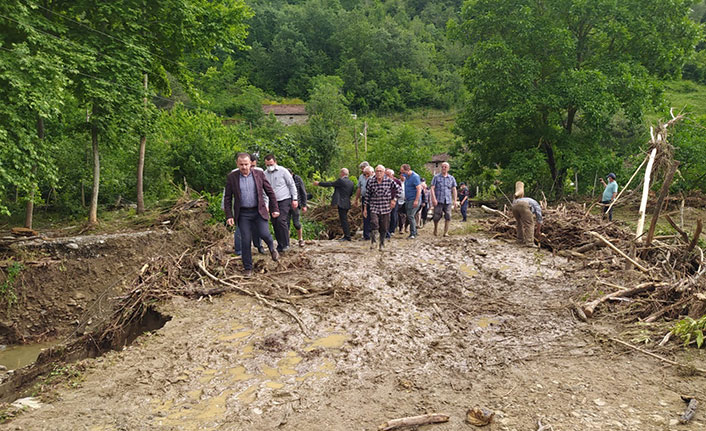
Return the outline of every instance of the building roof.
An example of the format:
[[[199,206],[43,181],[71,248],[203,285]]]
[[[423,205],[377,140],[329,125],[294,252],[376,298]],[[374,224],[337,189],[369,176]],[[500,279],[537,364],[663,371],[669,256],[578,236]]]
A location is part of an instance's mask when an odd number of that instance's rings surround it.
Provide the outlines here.
[[[270,114],[268,113],[272,113],[275,115],[307,115],[306,108],[305,104],[280,104],[276,105],[262,105],[262,108],[266,116]]]
[[[433,155],[430,162],[434,163],[435,162],[445,162],[449,160],[450,158],[449,154],[447,153],[443,153],[439,154]]]

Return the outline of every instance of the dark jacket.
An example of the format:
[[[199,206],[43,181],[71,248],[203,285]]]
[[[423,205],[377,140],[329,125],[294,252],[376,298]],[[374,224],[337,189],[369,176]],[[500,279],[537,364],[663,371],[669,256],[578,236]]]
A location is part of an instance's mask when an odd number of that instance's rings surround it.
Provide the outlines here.
[[[301,208],[306,207],[307,203],[307,194],[304,183],[301,177],[297,175],[293,174],[293,177],[297,191],[298,201],[298,207]]]
[[[332,197],[331,205],[336,206],[342,209],[350,209],[351,205],[350,198],[355,190],[355,184],[347,177],[339,177],[335,182],[320,182],[318,186],[329,187],[334,187],[335,191]]]
[[[265,177],[264,172],[256,169],[251,169],[251,174],[254,175],[256,191],[258,202],[258,212],[263,219],[268,220],[269,216],[263,197],[263,190],[267,195],[269,199],[270,212],[279,212],[278,204],[272,187]],[[239,180],[241,175],[239,170],[235,170],[228,175],[226,183],[224,204],[225,208],[226,218],[233,218],[237,224],[241,201],[240,196]],[[233,196],[236,198],[233,205]]]

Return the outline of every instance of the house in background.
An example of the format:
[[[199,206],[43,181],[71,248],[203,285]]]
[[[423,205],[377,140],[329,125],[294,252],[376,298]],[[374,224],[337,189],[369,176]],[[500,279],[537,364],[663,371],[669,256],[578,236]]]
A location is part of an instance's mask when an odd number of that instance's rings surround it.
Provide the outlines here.
[[[263,112],[267,117],[271,112],[277,120],[286,125],[301,124],[305,124],[308,119],[308,115],[306,111],[306,106],[303,104],[279,104],[275,105],[262,105]]]
[[[425,168],[434,175],[441,172],[441,164],[444,162],[449,162],[450,156],[446,153],[439,154],[433,155],[431,161],[425,162]]]

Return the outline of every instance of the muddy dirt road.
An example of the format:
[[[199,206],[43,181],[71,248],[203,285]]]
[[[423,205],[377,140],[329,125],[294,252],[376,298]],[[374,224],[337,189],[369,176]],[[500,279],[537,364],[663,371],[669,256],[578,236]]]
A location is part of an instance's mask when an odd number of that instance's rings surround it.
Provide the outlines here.
[[[431,226],[426,226],[415,241],[394,238],[384,252],[371,251],[366,242],[319,241],[288,254],[283,260],[307,258],[311,266],[292,275],[307,281],[312,289],[335,289],[335,294],[299,300],[296,309],[309,334],[305,336],[293,318],[237,293],[198,302],[177,297],[159,309],[173,318],[160,330],[143,336],[125,350],[86,360],[79,388],[61,388],[58,399],[21,415],[1,428],[15,430],[374,430],[388,419],[436,412],[451,415],[448,423],[419,428],[432,431],[476,429],[464,422],[466,410],[477,405],[496,411],[490,430],[537,430],[539,420],[557,430],[627,430],[706,429],[706,416],[701,410],[688,426],[675,423],[685,406],[679,395],[690,395],[706,402],[706,377],[682,375],[676,368],[604,340],[622,331],[616,324],[578,322],[566,306],[581,293],[587,279],[596,276],[561,258],[477,234],[438,238],[430,236]],[[704,368],[705,356],[693,350],[669,357]]]

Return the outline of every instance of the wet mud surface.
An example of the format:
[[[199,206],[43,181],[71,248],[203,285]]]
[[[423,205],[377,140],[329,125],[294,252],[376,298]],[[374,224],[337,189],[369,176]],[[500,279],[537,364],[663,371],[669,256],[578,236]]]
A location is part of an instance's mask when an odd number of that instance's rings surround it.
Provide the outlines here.
[[[429,413],[450,414],[449,423],[425,426],[422,430],[475,430],[463,420],[468,409],[478,405],[495,411],[494,421],[485,430],[537,430],[538,419],[558,430],[625,430],[706,429],[706,418],[700,411],[688,426],[675,423],[685,406],[679,395],[690,395],[706,401],[706,377],[685,375],[660,361],[604,341],[595,333],[617,334],[617,325],[578,322],[567,307],[594,274],[562,258],[477,234],[433,237],[428,225],[414,241],[394,237],[385,251],[371,250],[367,242],[318,241],[291,252],[282,260],[306,258],[312,264],[293,275],[311,290],[334,290],[333,294],[296,301],[296,310],[307,329],[308,337],[291,317],[237,293],[198,301],[177,297],[159,308],[172,318],[161,330],[144,335],[124,350],[83,361],[84,377],[79,388],[61,388],[57,400],[21,415],[1,428],[15,430],[293,430],[374,430],[388,419]],[[670,358],[704,367],[705,357],[693,349]]]

